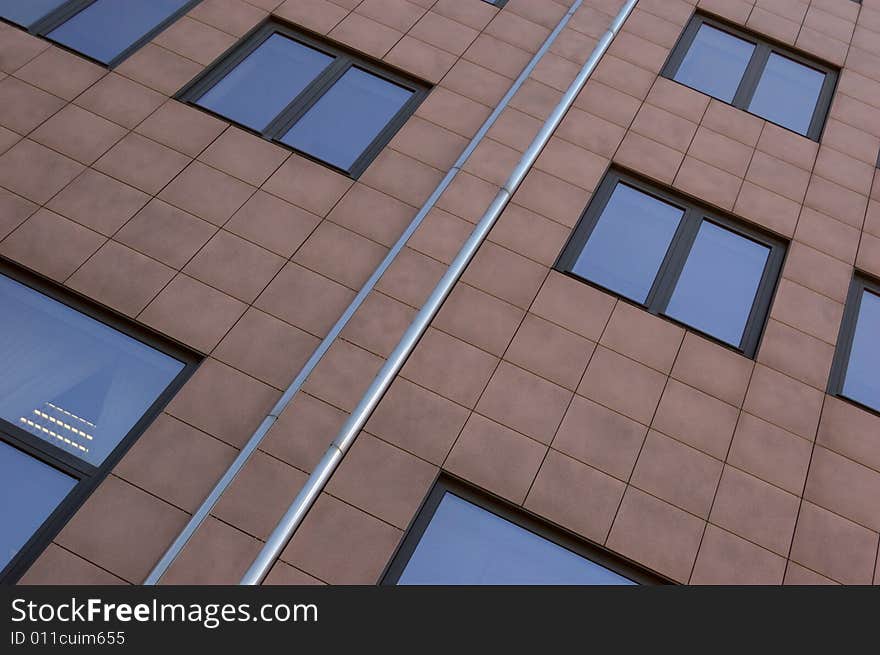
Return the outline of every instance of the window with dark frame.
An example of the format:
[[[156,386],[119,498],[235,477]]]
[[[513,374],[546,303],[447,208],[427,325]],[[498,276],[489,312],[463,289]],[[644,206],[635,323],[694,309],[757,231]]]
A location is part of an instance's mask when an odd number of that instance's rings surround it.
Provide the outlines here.
[[[17,580],[193,372],[198,362],[197,356],[105,310],[95,308],[76,295],[0,261],[0,361],[4,362],[4,373],[0,380],[0,525],[0,584]]]
[[[755,356],[782,268],[786,247],[783,240],[702,206],[677,194],[618,171],[611,171],[601,183],[556,262],[557,270],[602,288],[735,349],[751,358]]]
[[[0,17],[111,68],[115,66],[202,0],[0,0]]]
[[[818,142],[823,129],[837,82],[838,71],[827,65],[807,58],[772,42],[715,19],[697,14],[688,24],[663,69],[662,75]]]
[[[828,393],[844,398],[876,413],[880,413],[880,321],[880,282],[858,274],[854,278],[849,292],[829,381]]]
[[[277,22],[269,21],[260,27],[180,92],[178,98],[244,127],[249,130],[355,178],[359,176],[415,110],[427,94],[428,85]]]
[[[383,585],[611,585],[666,584],[667,580],[541,520],[528,512],[482,492],[460,481],[444,476],[436,482],[382,577]]]

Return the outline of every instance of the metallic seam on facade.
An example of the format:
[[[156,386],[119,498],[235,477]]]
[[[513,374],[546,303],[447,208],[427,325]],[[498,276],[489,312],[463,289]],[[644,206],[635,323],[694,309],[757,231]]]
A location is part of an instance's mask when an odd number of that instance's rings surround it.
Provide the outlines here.
[[[543,125],[447,270],[398,343],[327,451],[271,534],[240,582],[243,586],[260,584],[289,541],[391,384],[494,225],[502,212],[571,106],[624,23],[637,4],[638,0],[627,0],[597,44],[576,77]],[[581,4],[580,0],[573,4],[551,36],[561,30]]]
[[[198,528],[202,524],[222,495],[259,446],[270,429],[346,326],[450,184],[527,79],[569,21],[574,12],[581,6],[583,0],[576,0],[528,63],[437,186],[350,304],[312,354],[309,359],[249,439],[238,455],[146,578],[143,585],[156,585]],[[332,446],[318,464],[309,479],[310,483],[315,473],[327,469],[331,475],[343,454],[336,455]],[[323,488],[324,480],[318,489]]]

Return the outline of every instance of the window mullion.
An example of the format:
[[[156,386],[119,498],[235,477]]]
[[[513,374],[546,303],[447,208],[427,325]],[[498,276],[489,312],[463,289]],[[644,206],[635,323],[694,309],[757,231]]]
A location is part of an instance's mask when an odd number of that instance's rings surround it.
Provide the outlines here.
[[[262,133],[271,140],[280,140],[296,122],[300,118],[332,87],[353,64],[352,59],[342,54],[338,54],[333,62],[314,80],[286,107],[269,124]]]
[[[733,105],[742,109],[747,110],[754,94],[757,89],[761,77],[771,54],[771,48],[766,44],[758,43],[748,65],[732,102]]]
[[[29,29],[31,33],[44,36],[62,24],[87,7],[98,0],[69,0],[34,23]]]
[[[771,250],[766,263],[743,333],[740,345],[742,351],[752,358],[755,354],[766,323],[762,318],[769,316],[769,310],[782,267],[784,258],[784,252],[778,245],[764,244],[769,246]]]
[[[662,314],[668,303],[697,235],[703,217],[701,211],[694,207],[688,206],[686,210],[666,257],[659,271],[653,287],[645,303],[650,312],[654,314]]]
[[[32,457],[77,479],[83,479],[95,474],[98,468],[72,455],[54,447],[50,444],[18,428],[5,420],[0,419],[0,440],[18,449]]]
[[[231,51],[177,94],[176,98],[240,125],[256,134],[352,178],[360,175],[427,96],[430,86],[417,79],[362,58],[358,53],[324,42],[317,38],[268,19],[263,29],[281,35],[305,48],[322,53],[323,58],[299,52],[295,55],[305,62],[303,72],[291,87],[285,89],[285,57],[272,49],[263,50],[258,61],[235,77],[230,77],[241,65],[243,57]],[[264,35],[259,29],[244,39],[245,44]],[[251,54],[260,52],[259,44],[255,43],[248,48]],[[222,85],[224,91],[207,98],[210,92]],[[327,111],[315,112],[315,106],[326,107]],[[296,47],[278,45],[279,49]],[[335,120],[341,123],[337,126],[330,123]]]
[[[178,9],[174,11],[163,19],[139,38],[132,42],[114,57],[104,63],[111,69],[117,66],[155,37],[166,29],[174,22],[183,16],[191,9],[195,7],[201,0],[187,0],[187,2]]]
[[[811,121],[806,136],[816,141],[820,140],[821,134],[831,107],[835,90],[837,85],[837,74],[830,72],[825,72],[825,79],[817,101]],[[880,165],[880,159],[878,159],[878,165]]]
[[[835,357],[829,379],[829,393],[836,395],[842,395],[847,371],[851,357],[854,337],[861,306],[861,302],[866,286],[863,280],[857,277],[853,279],[847,299],[844,313],[838,337]]]

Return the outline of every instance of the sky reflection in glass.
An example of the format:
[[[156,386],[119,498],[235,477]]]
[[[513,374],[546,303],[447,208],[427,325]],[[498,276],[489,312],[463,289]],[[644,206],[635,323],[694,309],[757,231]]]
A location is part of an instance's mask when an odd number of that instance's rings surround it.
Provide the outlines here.
[[[771,249],[705,220],[701,225],[695,241],[665,312],[669,316],[734,346],[739,347]]]
[[[3,374],[0,378],[0,418],[94,465],[99,465],[149,408],[184,367],[182,362],[5,276],[0,275],[0,360],[3,364]]]
[[[825,74],[772,52],[749,107],[749,111],[764,118],[803,135],[808,133],[817,102],[825,81]]]
[[[619,182],[614,190],[585,246],[572,269],[573,273],[640,303],[645,301],[651,288],[684,212],[676,207]]]
[[[67,0],[0,0],[0,17],[6,19],[24,27],[28,27],[64,3]]]
[[[104,63],[110,62],[187,4],[188,0],[97,0],[49,33],[48,37],[77,51]]]
[[[214,112],[258,131],[262,130],[306,88],[323,70],[333,62],[333,57],[279,34],[273,34],[216,84],[198,99],[197,104]]]
[[[12,446],[0,441],[0,527],[0,570],[9,562],[75,485],[77,480],[45,464]]]
[[[486,510],[447,492],[442,499],[398,581],[401,585],[630,585],[634,582]]]
[[[412,91],[353,66],[334,84],[282,138],[282,142],[344,170],[348,170],[363,152],[412,96]]]
[[[853,339],[852,347],[843,388],[843,395],[874,409],[880,411],[880,296],[865,289],[862,296],[860,308]]]
[[[732,102],[755,48],[754,44],[703,23],[674,77],[675,80],[726,102]]]

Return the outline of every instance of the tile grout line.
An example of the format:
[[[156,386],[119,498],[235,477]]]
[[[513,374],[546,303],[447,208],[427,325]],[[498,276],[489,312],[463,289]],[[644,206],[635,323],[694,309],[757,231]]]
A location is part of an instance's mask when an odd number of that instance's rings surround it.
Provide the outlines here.
[[[724,458],[721,462],[721,468],[718,479],[715,485],[712,499],[709,505],[697,549],[688,579],[689,584],[693,577],[708,527],[710,523],[712,513],[724,475],[725,469],[728,465],[727,463],[730,457],[730,453],[732,448],[733,442],[736,436],[736,432],[743,414],[746,413],[741,406],[737,414],[737,418],[734,424],[730,440],[727,446],[727,450]],[[747,391],[751,385],[757,365],[753,365],[751,369],[746,387]],[[726,530],[739,538],[745,538],[730,530]],[[758,479],[762,479],[757,476],[752,476]],[[722,526],[716,526],[720,528]],[[784,580],[784,571],[783,578]]]
[[[785,577],[788,572],[789,564],[792,560],[792,555],[795,543],[802,510],[810,479],[813,459],[816,449],[818,438],[818,433],[825,407],[827,395],[823,395],[822,407],[820,411],[819,420],[811,447],[810,455],[806,469],[803,487],[800,494],[791,541],[789,545],[784,572]],[[831,513],[836,514],[836,512]]]

